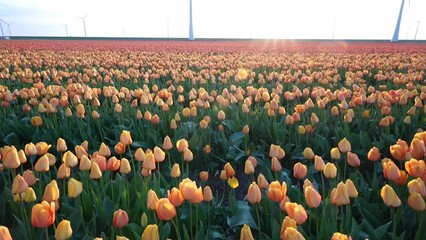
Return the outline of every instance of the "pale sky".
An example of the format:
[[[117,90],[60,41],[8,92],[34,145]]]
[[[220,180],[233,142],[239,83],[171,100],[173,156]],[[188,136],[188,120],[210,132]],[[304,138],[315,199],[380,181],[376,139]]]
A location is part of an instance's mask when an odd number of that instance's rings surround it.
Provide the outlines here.
[[[193,14],[194,34],[195,38],[268,38],[299,39],[332,39],[334,30],[334,39],[391,39],[398,16],[401,0],[193,0]],[[0,0],[0,18],[9,23],[12,36],[66,36],[65,24],[67,24],[68,36],[84,36],[83,23],[78,17],[86,16],[87,37],[172,37],[187,38],[189,26],[189,0],[124,0],[116,1],[94,0]],[[418,25],[417,39],[426,40],[426,0],[406,0],[401,24],[399,40],[413,39]],[[8,26],[2,23],[5,37],[9,35]]]

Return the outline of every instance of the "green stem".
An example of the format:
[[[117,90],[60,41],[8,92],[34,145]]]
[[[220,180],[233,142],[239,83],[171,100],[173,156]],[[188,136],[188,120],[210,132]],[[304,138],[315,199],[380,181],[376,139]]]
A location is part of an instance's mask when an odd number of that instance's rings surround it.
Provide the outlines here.
[[[133,171],[135,171],[135,173],[138,171],[136,170],[134,160],[133,155],[130,148],[130,145],[127,146],[129,152],[131,163]]]
[[[192,205],[193,204],[189,203],[190,215],[190,233],[191,239],[195,239],[193,237],[193,224],[192,209]]]
[[[261,239],[261,223],[259,211],[259,207],[258,204],[256,204],[254,205],[255,209],[257,218],[258,229],[259,233],[259,239]]]
[[[340,213],[341,217],[340,222],[341,220],[340,225],[340,232],[342,232],[343,234],[344,230],[344,206],[340,206]]]
[[[425,212],[425,211],[419,213],[420,217],[419,228],[418,228],[419,230],[416,235],[415,239],[418,240],[422,240],[420,239],[424,238],[424,229],[426,228],[422,227],[426,224],[424,222],[425,216],[424,218]]]
[[[46,240],[49,240],[49,236],[48,229],[46,226],[45,231]]]
[[[175,228],[177,237],[177,240],[181,240],[181,235],[178,227],[173,218],[171,221]]]
[[[392,222],[392,234],[391,239],[394,240],[396,239],[396,224],[395,211],[394,207],[390,207],[390,211]]]

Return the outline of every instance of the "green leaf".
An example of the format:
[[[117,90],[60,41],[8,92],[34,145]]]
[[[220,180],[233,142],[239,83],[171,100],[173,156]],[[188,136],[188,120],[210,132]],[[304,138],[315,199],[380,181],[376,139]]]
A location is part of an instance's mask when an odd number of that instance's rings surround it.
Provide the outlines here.
[[[81,219],[81,214],[79,210],[75,210],[75,211],[70,214],[71,215],[66,216],[66,219],[70,221],[71,222],[71,226],[74,231],[76,231],[78,230],[80,226],[83,221],[82,217]]]
[[[169,236],[171,231],[170,222],[168,222],[160,229],[159,233],[160,231],[160,239],[167,239]]]
[[[254,229],[258,229],[258,227],[251,213],[251,209],[250,207],[246,205],[247,206],[239,206],[235,214],[230,218],[228,216],[227,222],[230,227],[233,228],[237,226],[241,226],[245,224],[249,225],[250,227]]]
[[[19,146],[20,140],[19,142],[19,138],[15,132],[12,132],[8,134],[3,140],[7,145]]]
[[[388,229],[392,223],[392,221],[389,221],[389,222],[379,227],[374,230],[374,234],[377,239],[383,239],[385,235],[388,231]]]
[[[240,131],[238,132],[237,132],[233,134],[229,137],[229,141],[232,146],[237,147],[241,145],[243,140],[245,136],[245,134]]]

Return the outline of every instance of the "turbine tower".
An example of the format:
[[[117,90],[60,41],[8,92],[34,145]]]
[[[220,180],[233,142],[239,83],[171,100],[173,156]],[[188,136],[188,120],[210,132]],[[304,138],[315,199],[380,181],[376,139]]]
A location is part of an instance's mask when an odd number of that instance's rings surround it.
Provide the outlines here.
[[[68,26],[67,28],[68,24],[63,24],[65,28],[66,33],[66,37],[68,37],[69,36],[68,31]]]
[[[397,21],[395,28],[395,30],[391,41],[398,41],[399,39],[400,24],[401,22],[402,16],[405,0],[402,0],[400,9]]]
[[[189,35],[188,39],[190,40],[194,40],[193,29],[192,13],[192,0],[190,0],[190,11],[189,15],[190,13],[189,18],[190,16],[189,23]]]
[[[0,27],[2,35],[3,39],[4,37],[3,27],[2,24],[3,20],[0,18]]]
[[[84,36],[87,37],[86,30],[85,18],[88,16],[86,15],[83,17],[77,17],[83,21],[84,32]]]
[[[417,35],[419,26],[421,22],[422,21],[417,21],[417,25],[415,34],[414,39],[415,40],[417,40]]]

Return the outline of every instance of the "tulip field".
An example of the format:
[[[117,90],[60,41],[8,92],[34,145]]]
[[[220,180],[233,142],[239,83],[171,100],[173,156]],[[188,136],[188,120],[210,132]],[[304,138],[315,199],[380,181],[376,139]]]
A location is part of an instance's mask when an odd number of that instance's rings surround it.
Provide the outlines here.
[[[426,240],[426,103],[426,45],[418,43],[307,41],[122,41],[4,40],[0,45],[0,239],[204,239],[371,239],[409,239]]]

